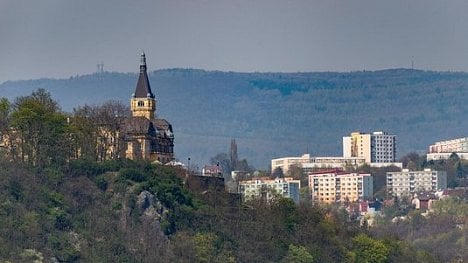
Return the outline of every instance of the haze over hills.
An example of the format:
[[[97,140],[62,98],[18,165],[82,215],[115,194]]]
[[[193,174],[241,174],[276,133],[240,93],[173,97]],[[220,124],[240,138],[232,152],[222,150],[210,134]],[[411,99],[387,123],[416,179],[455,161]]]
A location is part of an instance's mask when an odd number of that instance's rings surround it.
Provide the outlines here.
[[[383,130],[397,135],[397,157],[412,151],[425,152],[428,145],[438,140],[467,136],[468,126],[466,115],[468,111],[468,74],[460,72],[441,72],[401,69],[392,69],[379,71],[298,73],[245,73],[210,71],[190,69],[169,69],[150,72],[149,76],[157,101],[157,115],[172,122],[175,133],[175,150],[177,158],[185,163],[189,156],[192,162],[201,166],[218,153],[228,151],[230,138],[236,138],[240,157],[245,158],[257,168],[269,168],[270,159],[285,156],[297,156],[307,152],[317,156],[340,156],[342,137],[355,130],[366,131]],[[99,104],[109,100],[120,100],[127,105],[135,87],[138,74],[105,72],[105,73],[72,77],[68,79],[43,79],[0,83],[0,95],[11,100],[18,96],[27,95],[37,88],[46,88],[60,104],[64,111],[71,112],[75,106],[87,104]]]

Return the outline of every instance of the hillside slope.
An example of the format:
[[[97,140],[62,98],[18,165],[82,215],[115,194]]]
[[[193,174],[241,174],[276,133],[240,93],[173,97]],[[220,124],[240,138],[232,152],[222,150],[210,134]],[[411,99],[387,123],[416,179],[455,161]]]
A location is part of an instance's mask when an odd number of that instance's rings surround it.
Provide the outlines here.
[[[150,80],[157,99],[158,115],[169,120],[175,128],[177,158],[184,162],[190,156],[193,163],[202,165],[219,152],[228,152],[230,138],[237,138],[240,158],[247,158],[257,168],[269,168],[269,159],[284,156],[297,156],[306,152],[316,155],[341,155],[341,137],[353,131],[385,130],[397,135],[398,156],[413,151],[424,152],[429,144],[435,141],[467,135],[468,123],[466,116],[468,109],[468,73],[437,72],[401,69],[344,73],[331,72],[315,73],[243,73],[179,69],[168,69],[150,72]],[[46,88],[62,106],[63,110],[70,111],[78,105],[102,103],[107,100],[120,100],[127,104],[136,84],[137,74],[104,73],[72,77],[68,79],[47,79],[7,82],[0,85],[0,95],[11,100],[20,95],[25,95],[38,88]]]

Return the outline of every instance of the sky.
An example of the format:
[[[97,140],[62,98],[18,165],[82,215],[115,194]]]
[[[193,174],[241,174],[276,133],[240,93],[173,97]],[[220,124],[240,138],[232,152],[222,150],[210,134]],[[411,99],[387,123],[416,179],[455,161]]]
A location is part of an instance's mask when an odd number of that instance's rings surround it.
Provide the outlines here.
[[[77,0],[0,0],[0,83],[7,80],[34,79],[43,77],[62,78],[96,72],[98,62],[103,62],[105,71],[137,72],[140,52],[146,52],[149,70],[169,68],[196,68],[210,70],[249,72],[345,71],[374,70],[393,68],[411,68],[412,60],[415,68],[429,70],[454,71],[468,71],[468,1],[462,0],[296,0]]]

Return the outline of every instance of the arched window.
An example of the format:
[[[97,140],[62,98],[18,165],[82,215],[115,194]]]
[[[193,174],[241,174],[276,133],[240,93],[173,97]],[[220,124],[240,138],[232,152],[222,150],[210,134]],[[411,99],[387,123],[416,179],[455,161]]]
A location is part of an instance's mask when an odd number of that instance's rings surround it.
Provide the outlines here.
[[[140,107],[144,106],[144,102],[142,101],[138,101],[138,106]]]

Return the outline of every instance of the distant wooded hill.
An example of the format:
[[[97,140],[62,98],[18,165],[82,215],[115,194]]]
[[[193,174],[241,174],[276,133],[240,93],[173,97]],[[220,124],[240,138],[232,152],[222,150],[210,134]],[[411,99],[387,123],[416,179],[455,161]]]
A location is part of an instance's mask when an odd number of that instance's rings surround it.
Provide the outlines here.
[[[247,158],[256,168],[269,168],[270,159],[287,156],[298,156],[307,152],[319,156],[341,156],[342,137],[356,130],[364,131],[383,130],[397,135],[398,156],[414,151],[425,152],[429,144],[439,140],[468,136],[468,73],[440,72],[400,69],[343,73],[332,72],[310,73],[244,73],[209,71],[189,69],[169,69],[150,72],[150,79],[157,101],[157,114],[173,123],[177,158],[185,163],[190,156],[193,163],[201,166],[218,153],[228,151],[231,137],[236,139],[240,158]],[[120,100],[127,104],[136,85],[137,75],[125,73],[104,73],[72,77],[68,79],[43,79],[0,83],[0,97],[6,97],[13,101],[15,97],[29,94],[37,88],[46,88],[65,110],[71,112],[75,106],[87,104],[99,104],[108,100]]]

